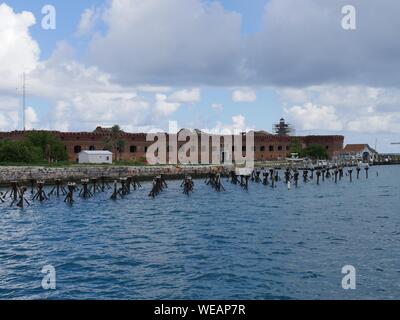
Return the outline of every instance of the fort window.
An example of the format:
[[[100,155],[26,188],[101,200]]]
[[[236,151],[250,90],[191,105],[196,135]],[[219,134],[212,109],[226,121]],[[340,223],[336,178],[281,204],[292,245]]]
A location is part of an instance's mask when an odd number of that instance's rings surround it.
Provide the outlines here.
[[[74,153],[77,154],[81,152],[82,151],[82,147],[80,146],[75,146],[74,149]]]
[[[144,148],[144,152],[147,153],[148,147],[146,145]]]
[[[274,146],[270,145],[272,146],[269,146],[269,150],[270,152],[274,151]]]
[[[260,149],[261,152],[264,152],[265,150],[265,146],[261,146]]]
[[[130,153],[136,153],[137,151],[137,147],[135,146],[131,146],[130,149]]]
[[[278,151],[282,151],[283,150],[282,146],[278,146]]]
[[[93,145],[89,147],[89,149],[90,151],[94,151],[96,149],[95,146],[94,147]]]
[[[246,146],[242,146],[242,152],[245,152],[246,150]]]
[[[329,146],[326,146],[327,151],[329,148]]]

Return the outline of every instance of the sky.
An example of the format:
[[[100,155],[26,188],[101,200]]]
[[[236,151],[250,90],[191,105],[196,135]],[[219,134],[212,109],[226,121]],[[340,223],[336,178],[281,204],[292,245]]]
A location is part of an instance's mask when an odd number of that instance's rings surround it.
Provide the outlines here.
[[[400,18],[400,2],[395,0],[301,0],[86,0],[78,1],[50,0],[44,1],[0,0],[0,132],[22,129],[22,74],[26,72],[26,128],[31,129],[45,129],[69,131],[92,131],[98,126],[118,124],[128,132],[167,130],[170,121],[177,121],[179,127],[194,128],[216,132],[253,129],[271,131],[274,123],[283,117],[295,127],[297,134],[339,134],[345,136],[345,143],[368,143],[382,152],[400,152],[400,147],[390,142],[400,142]],[[46,4],[55,8],[55,19],[48,20]],[[348,11],[342,11],[347,4],[356,10],[349,21]],[[343,27],[345,21],[355,24],[350,30]],[[49,21],[54,23],[50,30],[47,26]]]

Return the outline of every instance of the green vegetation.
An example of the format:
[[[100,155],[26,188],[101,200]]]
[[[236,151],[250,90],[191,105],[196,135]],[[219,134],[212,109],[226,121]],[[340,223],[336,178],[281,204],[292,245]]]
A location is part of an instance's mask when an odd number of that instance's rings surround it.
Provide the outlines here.
[[[42,160],[49,162],[47,163],[52,163],[62,161],[68,161],[68,155],[64,145],[59,138],[49,132],[32,132],[27,135],[27,141],[31,143],[33,146],[41,148],[42,155],[41,153]]]
[[[303,150],[304,150],[299,140],[300,139],[295,138],[291,140],[293,141],[292,142],[289,147],[290,152],[289,156],[292,153],[296,153],[301,157],[303,157]]]
[[[327,159],[330,157],[329,156],[326,149],[321,145],[317,144],[313,144],[305,148],[304,149],[300,142],[297,138],[292,140],[292,142],[290,146],[290,154],[292,153],[296,153],[301,157],[306,157],[314,159]]]
[[[118,162],[121,157],[121,155],[124,150],[125,146],[125,142],[122,138],[123,132],[119,125],[115,125],[109,129],[108,134],[104,141],[104,148],[112,152],[116,155],[117,155],[117,160]]]
[[[34,163],[42,161],[41,153],[41,149],[33,145],[27,141],[10,141],[6,140],[4,141],[0,141],[0,162],[19,163],[29,163],[34,162]]]
[[[54,135],[48,132],[38,132],[30,132],[25,139],[20,141],[8,141],[10,140],[0,141],[0,163],[5,164],[40,164],[49,163],[47,164],[63,163],[68,160],[68,155],[62,142]]]
[[[304,153],[307,157],[315,159],[328,159],[329,157],[329,156],[324,146],[317,144],[313,144],[304,149]]]

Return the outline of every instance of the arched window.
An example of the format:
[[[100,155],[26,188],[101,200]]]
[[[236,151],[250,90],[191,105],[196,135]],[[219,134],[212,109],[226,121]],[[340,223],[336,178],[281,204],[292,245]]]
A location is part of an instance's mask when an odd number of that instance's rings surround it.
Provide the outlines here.
[[[78,145],[79,146],[75,146],[74,149],[74,153],[76,153],[76,154],[81,152],[82,151],[82,147]]]

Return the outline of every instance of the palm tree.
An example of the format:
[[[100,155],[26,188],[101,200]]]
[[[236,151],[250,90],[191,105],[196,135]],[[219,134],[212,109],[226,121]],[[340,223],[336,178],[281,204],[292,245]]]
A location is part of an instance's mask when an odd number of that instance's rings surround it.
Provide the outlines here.
[[[117,158],[117,160],[120,160],[121,154],[123,151],[125,143],[123,139],[122,140],[123,131],[120,127],[119,125],[115,125],[110,129],[109,134],[109,139],[113,150]]]

